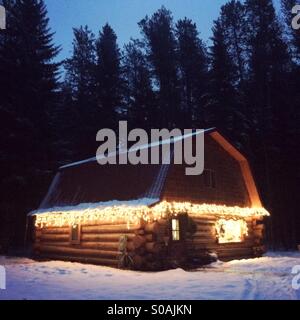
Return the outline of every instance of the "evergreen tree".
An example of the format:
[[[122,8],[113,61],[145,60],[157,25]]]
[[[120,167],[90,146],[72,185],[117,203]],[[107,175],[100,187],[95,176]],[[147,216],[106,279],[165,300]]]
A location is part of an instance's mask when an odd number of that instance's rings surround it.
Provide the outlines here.
[[[125,46],[125,51],[123,64],[124,68],[126,83],[126,99],[127,115],[132,127],[139,127],[148,130],[152,127],[156,128],[155,124],[158,124],[158,118],[155,100],[155,95],[152,89],[151,75],[149,69],[145,56],[141,48],[139,41],[133,40]]]
[[[210,49],[210,62],[211,64],[209,90],[209,101],[207,105],[207,113],[208,119],[207,119],[209,126],[217,127],[219,130],[232,133],[233,127],[234,114],[236,103],[236,94],[234,86],[235,80],[235,69],[227,47],[223,28],[219,18],[218,20],[214,22],[212,42],[212,45]]]
[[[139,23],[143,37],[143,41],[145,46],[152,73],[154,78],[158,93],[158,104],[160,115],[160,127],[171,128],[175,126],[179,127],[182,123],[180,108],[180,97],[178,75],[177,60],[176,49],[177,45],[174,33],[173,18],[170,11],[163,7],[162,7],[149,18],[148,16]]]
[[[12,238],[16,235],[20,241],[26,213],[37,206],[44,191],[49,177],[49,170],[55,166],[53,156],[53,141],[51,112],[57,102],[58,74],[58,64],[53,61],[60,49],[53,45],[53,35],[50,31],[46,7],[43,0],[4,0],[4,5],[7,11],[7,30],[1,31],[0,52],[1,120],[1,167],[6,170],[2,172],[0,189],[1,195],[1,214],[8,219],[11,227],[8,234]]]
[[[65,124],[68,124],[68,139],[71,141],[70,146],[75,152],[74,156],[76,160],[86,157],[90,157],[95,153],[96,147],[96,136],[97,132],[101,127],[101,111],[97,109],[96,90],[96,78],[95,74],[96,68],[96,53],[95,38],[92,32],[85,26],[74,30],[73,52],[72,57],[66,60],[65,65],[66,72],[65,81],[63,92],[67,105],[63,106],[65,114]]]
[[[229,55],[234,65],[236,74],[236,86],[242,89],[242,85],[247,78],[246,73],[246,30],[245,11],[245,7],[240,1],[236,0],[231,0],[221,8],[220,22],[224,32],[225,41]]]
[[[83,27],[82,26],[78,29],[73,29],[74,34],[73,47],[73,54],[71,58],[66,60],[65,64],[66,74],[66,80],[69,84],[72,89],[74,99],[80,103],[86,100],[90,100],[94,93],[93,91],[95,84],[95,68],[96,62],[95,39],[94,34],[89,30],[87,26]]]
[[[284,185],[289,183],[289,179],[283,179],[284,158],[290,118],[292,107],[288,98],[290,93],[289,84],[289,74],[291,67],[291,62],[286,44],[283,39],[282,28],[279,22],[271,0],[249,0],[245,2],[248,28],[247,37],[249,52],[249,86],[248,103],[251,107],[252,125],[252,147],[255,151],[253,160],[256,173],[261,179],[257,179],[266,205],[273,213],[273,218],[275,234],[275,239],[279,242],[275,245],[282,245],[287,248],[293,243],[294,234],[287,232],[287,221],[282,213],[290,215],[290,220],[294,219],[292,212],[286,213],[284,208],[286,203]],[[277,161],[273,162],[276,157]]]
[[[275,113],[279,111],[284,103],[284,88],[286,88],[286,80],[285,76],[289,70],[290,66],[290,61],[285,42],[283,40],[282,29],[277,19],[274,7],[271,0],[247,0],[246,3],[248,32],[249,60],[250,80],[252,83],[253,96],[252,105],[257,116],[257,120],[264,136],[272,129]]]
[[[247,48],[245,9],[244,5],[238,0],[231,0],[221,8],[220,16],[214,30],[214,45],[212,49],[212,70],[211,75],[212,95],[218,99],[215,101],[221,110],[223,109],[223,116],[217,111],[218,117],[223,118],[223,131],[241,148],[244,153],[251,153],[249,142],[250,129],[249,112],[247,94],[248,85]],[[221,63],[224,58],[224,64]],[[224,100],[221,98],[224,94]]]
[[[189,19],[186,18],[178,21],[176,25],[176,34],[178,41],[178,55],[180,78],[181,107],[184,117],[184,127],[190,127],[192,123],[199,125],[203,125],[203,111],[204,95],[207,89],[208,64],[206,48],[202,41],[200,40],[196,25]]]
[[[115,128],[119,115],[118,115],[122,110],[123,91],[124,87],[122,77],[121,60],[121,56],[119,48],[117,44],[117,36],[111,27],[107,23],[103,28],[96,43],[97,47],[97,55],[96,78],[97,88],[98,106],[102,113],[103,125],[110,128]]]

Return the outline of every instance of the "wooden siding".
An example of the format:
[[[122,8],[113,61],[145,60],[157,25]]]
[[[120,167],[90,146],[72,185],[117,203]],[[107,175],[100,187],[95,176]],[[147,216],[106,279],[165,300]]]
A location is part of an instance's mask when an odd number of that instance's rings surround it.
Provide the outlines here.
[[[209,253],[213,253],[217,254],[218,258],[225,261],[228,260],[258,256],[262,254],[264,250],[263,243],[263,225],[257,221],[250,218],[246,220],[248,228],[248,235],[242,242],[236,243],[219,244],[217,240],[215,225],[217,218],[214,216],[208,216],[203,218],[195,217],[191,217],[196,224],[196,231],[187,242],[188,259],[190,259],[203,257]]]
[[[241,207],[251,206],[251,203],[239,162],[235,159],[225,150],[210,136],[205,136],[205,169],[215,170],[216,179],[216,188],[205,187],[204,176],[189,176],[185,175],[185,165],[172,165],[163,191],[163,200],[172,201],[188,201],[196,203],[206,203],[233,206],[243,206]]]
[[[263,225],[252,219],[247,220],[249,235],[242,243],[218,244],[215,230],[216,216],[194,217],[188,217],[193,226],[192,231],[181,225],[183,233],[181,241],[175,243],[171,239],[171,227],[170,220],[164,219],[148,224],[142,223],[128,230],[127,225],[123,223],[90,225],[81,227],[81,236],[79,244],[70,244],[70,228],[66,227],[56,228],[35,228],[34,254],[37,258],[63,260],[96,264],[114,267],[128,267],[138,270],[160,270],[180,266],[185,266],[196,259],[206,257],[210,253],[216,253],[221,261],[238,258],[259,256],[263,251]],[[120,240],[125,234],[128,239],[126,251],[130,264],[126,266],[122,265],[121,261],[124,257],[124,252],[120,252]]]

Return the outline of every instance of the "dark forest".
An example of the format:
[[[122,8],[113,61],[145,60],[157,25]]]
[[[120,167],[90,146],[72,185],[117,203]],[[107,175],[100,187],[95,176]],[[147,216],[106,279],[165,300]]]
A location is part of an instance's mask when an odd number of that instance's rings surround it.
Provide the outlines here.
[[[280,13],[276,11],[271,0],[232,0],[222,7],[218,19],[213,23],[212,38],[207,46],[201,38],[200,27],[187,17],[175,22],[168,8],[161,7],[151,16],[147,16],[137,22],[140,29],[140,37],[132,40],[122,48],[118,45],[117,35],[108,23],[99,27],[99,33],[94,35],[87,25],[74,28],[73,51],[66,61],[56,62],[60,47],[54,43],[45,4],[40,0],[2,0],[7,12],[7,29],[0,31],[0,195],[0,253],[15,253],[23,247],[27,214],[38,207],[58,167],[62,165],[94,156],[97,148],[96,133],[102,128],[117,128],[119,120],[127,120],[132,128],[217,128],[228,137],[249,159],[266,209],[272,213],[267,228],[267,243],[271,249],[295,249],[300,242],[300,215],[297,203],[300,172],[300,30],[292,30],[291,23],[293,17],[291,9],[296,3],[292,0],[282,0]]]

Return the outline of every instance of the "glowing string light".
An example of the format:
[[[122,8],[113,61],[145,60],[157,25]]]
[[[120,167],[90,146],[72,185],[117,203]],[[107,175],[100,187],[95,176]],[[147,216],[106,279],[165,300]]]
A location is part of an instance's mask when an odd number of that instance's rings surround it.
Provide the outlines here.
[[[194,204],[187,202],[170,202],[164,201],[154,206],[150,207],[143,205],[135,206],[125,205],[120,205],[105,207],[102,205],[98,207],[89,208],[80,210],[76,208],[64,211],[64,208],[46,212],[36,212],[32,214],[36,219],[35,223],[37,227],[41,227],[50,226],[54,227],[71,226],[80,223],[84,225],[90,224],[94,224],[98,222],[105,221],[113,222],[119,220],[127,221],[128,225],[137,224],[142,220],[146,222],[154,221],[174,215],[186,214],[194,216],[212,215],[225,216],[234,216],[243,218],[252,217],[258,217],[270,216],[267,210],[263,208],[251,208],[231,207],[223,205],[207,204]]]

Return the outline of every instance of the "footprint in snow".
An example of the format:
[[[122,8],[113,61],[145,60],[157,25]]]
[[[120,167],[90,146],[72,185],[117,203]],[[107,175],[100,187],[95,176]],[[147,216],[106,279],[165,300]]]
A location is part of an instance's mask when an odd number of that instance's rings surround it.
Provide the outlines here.
[[[86,273],[87,273],[87,269],[80,269],[81,272]]]
[[[70,274],[70,272],[64,269],[57,269],[58,273],[62,275],[69,274]]]

